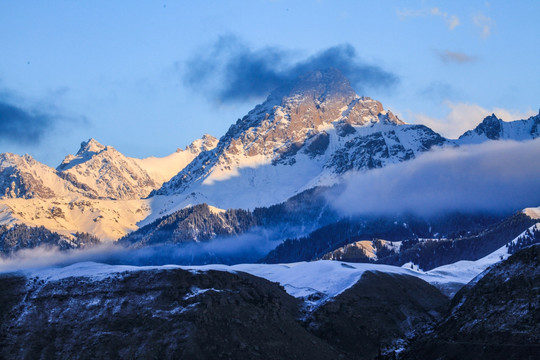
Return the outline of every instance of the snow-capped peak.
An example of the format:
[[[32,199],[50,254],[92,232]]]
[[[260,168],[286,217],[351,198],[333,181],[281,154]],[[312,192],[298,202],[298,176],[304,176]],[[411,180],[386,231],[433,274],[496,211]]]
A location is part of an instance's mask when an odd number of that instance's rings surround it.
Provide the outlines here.
[[[5,198],[51,198],[65,194],[63,180],[58,177],[55,170],[41,163],[28,154],[21,156],[10,153],[0,154],[0,197]]]
[[[297,192],[320,184],[324,177],[324,184],[336,182],[336,177],[351,169],[363,170],[413,158],[419,152],[426,151],[432,146],[441,145],[445,140],[425,127],[407,125],[389,111],[385,111],[381,103],[368,97],[361,97],[356,94],[348,81],[339,70],[331,68],[306,74],[272,92],[266,100],[232,125],[213,150],[204,152],[152,195],[179,195],[180,202],[169,209],[193,203],[186,196],[193,193],[201,201],[220,207],[247,207],[264,206],[283,201]]]
[[[73,167],[77,165],[87,161],[92,158],[95,154],[101,153],[100,152],[107,149],[107,147],[103,145],[93,138],[91,138],[87,141],[83,141],[76,155],[67,155],[62,162],[56,169],[60,171],[68,170]]]
[[[479,143],[490,140],[515,140],[520,141],[538,138],[540,135],[540,114],[531,117],[525,120],[504,121],[493,114],[486,117],[475,129],[465,132],[456,142],[459,144],[466,144]]]
[[[27,154],[26,154],[22,156],[12,153],[7,152],[5,153],[0,153],[0,167],[3,168],[9,166],[19,166],[23,164],[33,164],[37,162],[31,155]]]
[[[193,153],[199,153],[202,151],[207,151],[212,149],[215,148],[218,142],[218,139],[208,134],[204,134],[201,139],[198,139],[192,142],[186,149]]]
[[[93,138],[91,138],[87,141],[81,143],[81,147],[77,154],[87,153],[91,152],[93,153],[97,153],[105,149],[106,147]]]

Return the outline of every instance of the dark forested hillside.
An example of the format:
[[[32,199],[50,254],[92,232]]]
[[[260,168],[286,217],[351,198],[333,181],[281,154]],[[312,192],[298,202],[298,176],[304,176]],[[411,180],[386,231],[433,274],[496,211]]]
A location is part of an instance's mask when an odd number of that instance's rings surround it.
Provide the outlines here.
[[[489,227],[499,223],[501,219],[496,216],[461,214],[450,214],[430,219],[426,219],[411,215],[396,217],[388,217],[345,219],[325,226],[303,237],[286,240],[266,256],[262,261],[270,263],[305,261],[317,259],[334,250],[347,244],[362,240],[383,239],[391,241],[403,241],[403,251],[413,247],[415,250],[402,257],[390,252],[383,254],[389,259],[380,262],[401,265],[424,251],[426,245],[431,246],[432,242],[419,242],[418,238],[462,239],[466,237],[488,239],[483,234]],[[494,233],[503,232],[499,235],[508,242],[517,229],[522,229],[513,236],[516,236],[527,227],[535,222],[524,214],[513,220],[508,220],[491,232]],[[486,240],[479,245],[474,246],[475,253],[468,255],[473,256],[477,254],[484,253],[492,248],[491,244],[484,244]],[[451,260],[449,259],[432,260],[446,263]],[[436,247],[447,244],[442,239],[439,245],[433,245]],[[358,261],[368,261],[364,256]]]
[[[437,240],[429,240],[421,242],[416,239],[404,241],[400,252],[379,259],[378,262],[386,264],[397,265],[401,265],[410,262],[417,264],[422,270],[426,271],[436,267],[462,260],[476,260],[487,255],[508,243],[532,225],[537,221],[522,213],[519,213],[487,228],[479,234],[457,238],[453,238]],[[532,240],[528,238],[528,240],[521,243],[532,244]],[[519,248],[518,244],[511,248]]]
[[[240,234],[257,225],[251,212],[238,209],[223,211],[212,210],[207,204],[202,204],[183,209],[172,214],[161,218],[127,235],[119,240],[119,244],[129,245],[137,247],[167,243],[182,243],[196,241],[206,241],[214,238],[218,236],[228,236]]]
[[[52,232],[43,227],[30,227],[23,224],[17,224],[15,225],[4,225],[0,226],[0,254],[8,255],[23,249],[29,249],[41,246],[50,246],[59,248],[61,250],[65,250],[78,248],[82,248],[100,243],[99,239],[92,235],[85,233],[75,233],[71,239],[54,232]]]

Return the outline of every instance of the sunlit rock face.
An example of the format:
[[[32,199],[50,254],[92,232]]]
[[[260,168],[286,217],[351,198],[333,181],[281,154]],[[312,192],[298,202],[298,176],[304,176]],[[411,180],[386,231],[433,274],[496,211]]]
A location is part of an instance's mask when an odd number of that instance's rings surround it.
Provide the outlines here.
[[[54,169],[48,167],[40,163],[29,155],[21,156],[9,153],[2,153],[0,157],[0,197],[7,198],[25,198],[25,199],[37,197],[46,198],[51,198],[57,195],[43,180],[40,176],[41,173],[50,175],[55,173]]]

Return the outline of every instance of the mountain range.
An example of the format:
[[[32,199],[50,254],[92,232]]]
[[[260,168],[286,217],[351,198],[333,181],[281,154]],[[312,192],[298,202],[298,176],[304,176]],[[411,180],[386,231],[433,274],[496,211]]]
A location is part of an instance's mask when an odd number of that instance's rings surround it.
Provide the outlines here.
[[[218,140],[208,135],[166,157],[138,159],[125,156],[112,147],[103,145],[94,139],[83,142],[76,155],[68,155],[55,170],[40,163],[29,155],[20,156],[8,153],[0,154],[0,224],[23,223],[32,226],[42,226],[66,236],[78,232],[88,232],[104,240],[115,240],[163,216],[196,204],[206,203],[220,209],[242,208],[247,210],[279,204],[308,189],[339,184],[350,172],[363,172],[414,159],[434,148],[458,146],[500,139],[522,141],[539,137],[540,114],[525,120],[505,122],[492,115],[486,118],[474,129],[466,132],[456,140],[446,139],[426,126],[406,124],[391,112],[385,110],[380,102],[356,94],[347,79],[335,68],[306,74],[272,92],[267,99],[230,127],[226,134]]]
[[[333,68],[307,73],[273,91],[266,100],[236,122],[220,139],[207,135],[165,157],[131,158],[93,139],[82,142],[79,150],[52,169],[27,155],[0,153],[0,358],[89,358],[380,359],[535,359],[538,348],[540,234],[539,179],[528,181],[527,208],[506,206],[506,210],[453,206],[444,211],[430,210],[429,203],[440,201],[461,203],[449,196],[442,199],[425,190],[421,177],[440,179],[446,176],[439,165],[421,173],[411,187],[397,193],[384,212],[356,210],[364,205],[368,193],[384,194],[426,162],[459,156],[460,151],[473,154],[493,151],[501,144],[539,144],[540,115],[507,123],[493,114],[457,139],[447,139],[424,125],[407,124],[374,99],[357,95],[341,72]],[[489,184],[489,176],[511,179],[518,166],[534,166],[535,161],[496,167],[503,171],[487,175],[471,193],[467,188],[473,181],[470,175],[461,190],[472,196],[483,187],[489,188],[479,199],[490,204],[500,189]],[[458,165],[458,180],[484,162],[505,162],[504,156]],[[425,199],[403,212],[394,205],[416,190]],[[368,175],[376,180],[368,184],[357,180]],[[356,188],[363,186],[364,197],[353,196]],[[384,171],[393,169],[388,180]]]

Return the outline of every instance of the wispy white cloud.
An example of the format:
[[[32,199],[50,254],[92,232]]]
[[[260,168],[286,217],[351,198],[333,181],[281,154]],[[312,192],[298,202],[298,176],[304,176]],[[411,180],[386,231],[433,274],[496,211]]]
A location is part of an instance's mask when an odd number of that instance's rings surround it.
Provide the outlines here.
[[[524,112],[500,108],[486,109],[476,104],[460,103],[445,101],[444,104],[449,110],[446,116],[442,118],[431,117],[424,114],[409,114],[409,118],[412,122],[424,124],[431,128],[435,131],[446,137],[452,138],[456,138],[466,131],[474,128],[487,116],[493,113],[498,117],[506,121],[525,119],[536,114],[531,108]]]
[[[450,30],[454,30],[453,29],[460,25],[460,21],[458,17],[454,15],[451,15],[447,20],[448,26]]]
[[[540,203],[540,143],[540,139],[524,142],[493,141],[484,144],[440,149],[429,152],[413,160],[361,173],[356,173],[348,177],[343,192],[330,200],[336,209],[346,215],[358,215],[395,214],[406,212],[432,216],[442,212],[475,212],[504,213],[513,212],[528,207],[537,207]]]
[[[411,10],[412,9],[398,10],[396,12],[397,16],[403,20],[407,18],[414,17],[423,17],[434,16],[439,17],[444,20],[449,30],[453,30],[460,25],[460,19],[455,15],[451,15],[444,11],[436,7],[427,9]]]
[[[495,25],[495,21],[489,17],[481,13],[477,13],[473,18],[473,22],[476,26],[480,28],[481,32],[481,36],[482,38],[486,38],[490,36],[492,32],[492,30]]]

